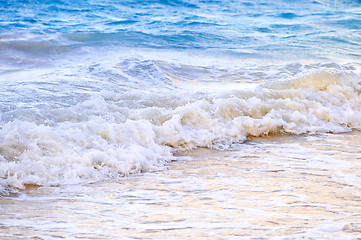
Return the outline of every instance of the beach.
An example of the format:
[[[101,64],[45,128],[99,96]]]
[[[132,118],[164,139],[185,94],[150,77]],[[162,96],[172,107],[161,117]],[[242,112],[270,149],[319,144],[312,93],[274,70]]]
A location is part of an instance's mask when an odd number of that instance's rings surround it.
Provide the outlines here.
[[[278,136],[253,139],[242,145],[242,152],[238,149],[223,151],[201,148],[180,154],[186,159],[169,163],[168,170],[139,174],[114,181],[82,185],[72,185],[64,187],[43,187],[24,190],[20,196],[1,199],[1,222],[0,235],[2,239],[54,239],[58,238],[75,239],[356,239],[361,235],[360,196],[361,163],[358,148],[361,137],[360,132],[338,135],[328,134],[313,136]]]

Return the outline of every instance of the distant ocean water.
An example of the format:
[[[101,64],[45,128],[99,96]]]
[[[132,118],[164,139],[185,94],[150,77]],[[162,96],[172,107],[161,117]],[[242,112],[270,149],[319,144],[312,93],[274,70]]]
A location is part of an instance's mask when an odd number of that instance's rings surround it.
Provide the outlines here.
[[[165,168],[164,163],[181,158],[174,153],[201,147],[222,150],[243,142],[250,136],[339,133],[361,130],[360,66],[361,46],[361,1],[170,1],[117,1],[85,0],[79,1],[1,0],[0,8],[0,193],[5,194],[22,189],[27,185],[47,186],[93,182],[118,178],[133,173]]]

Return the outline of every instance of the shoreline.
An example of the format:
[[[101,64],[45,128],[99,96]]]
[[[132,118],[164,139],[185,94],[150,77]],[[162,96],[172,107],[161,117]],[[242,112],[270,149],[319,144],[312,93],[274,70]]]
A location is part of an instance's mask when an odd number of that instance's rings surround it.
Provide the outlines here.
[[[361,139],[360,131],[348,134],[326,134],[314,136],[276,137],[271,139],[257,138],[235,149],[227,151],[220,151],[209,149],[198,149],[186,152],[194,160],[173,161],[168,164],[168,170],[137,174],[121,179],[117,182],[100,182],[91,184],[54,187],[42,187],[25,190],[16,198],[0,198],[1,206],[0,216],[3,220],[0,230],[0,236],[16,236],[49,237],[113,239],[117,236],[122,236],[127,239],[139,238],[146,239],[195,239],[276,238],[280,237],[297,239],[304,238],[328,239],[333,238],[354,239],[361,231],[361,217],[358,212],[361,193],[357,179],[360,178],[361,162],[359,158],[348,159]],[[339,154],[330,154],[331,149],[337,150]]]

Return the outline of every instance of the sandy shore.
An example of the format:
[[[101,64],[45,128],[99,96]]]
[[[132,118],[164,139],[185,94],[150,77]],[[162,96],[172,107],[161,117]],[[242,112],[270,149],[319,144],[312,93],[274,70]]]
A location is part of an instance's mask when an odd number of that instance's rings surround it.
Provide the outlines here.
[[[32,188],[25,191],[19,196],[0,199],[0,239],[7,239],[156,239],[273,239],[358,239],[361,235],[361,154],[359,147],[361,136],[359,132],[346,134],[309,136],[279,136],[264,138],[255,138],[250,141],[233,147],[226,151],[199,149],[183,153],[189,160],[170,162],[167,171],[139,174],[116,181],[82,185]]]

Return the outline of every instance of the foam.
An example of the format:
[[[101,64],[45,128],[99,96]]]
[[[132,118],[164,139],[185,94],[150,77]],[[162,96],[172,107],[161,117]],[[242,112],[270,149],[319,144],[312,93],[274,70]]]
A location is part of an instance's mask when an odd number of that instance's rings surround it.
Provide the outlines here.
[[[81,92],[74,96],[78,103],[54,96],[55,103],[49,102],[49,97],[36,90],[43,81],[39,80],[23,87],[22,91],[26,92],[28,86],[35,94],[39,93],[37,101],[41,103],[28,108],[21,105],[1,113],[2,124],[0,130],[0,191],[4,193],[13,189],[23,189],[26,184],[41,185],[53,185],[89,182],[118,178],[133,173],[164,169],[167,161],[176,159],[175,152],[201,147],[225,149],[235,143],[241,143],[251,136],[266,136],[270,134],[297,134],[331,132],[335,133],[346,132],[356,129],[361,129],[361,118],[360,77],[357,70],[347,65],[305,65],[299,64],[279,66],[247,66],[227,69],[214,66],[202,67],[181,65],[157,60],[147,61],[132,58],[117,63],[101,62],[97,65],[91,65],[93,70],[87,73],[79,69],[77,75],[90,83],[85,95]],[[64,92],[78,89],[74,77],[63,76],[65,84]],[[247,78],[238,77],[239,85],[231,79],[242,71]],[[52,73],[46,70],[47,79],[58,75],[57,70]],[[105,88],[100,93],[97,84]],[[25,104],[23,98],[18,98],[19,103]],[[64,71],[69,71],[75,68],[67,67]],[[177,74],[170,76],[176,68]],[[200,73],[204,73],[207,77],[200,77]],[[263,75],[258,74],[263,67]],[[188,77],[180,79],[176,76]],[[250,87],[243,87],[249,83]],[[192,83],[198,87],[193,88]],[[183,76],[183,71],[188,73]]]

